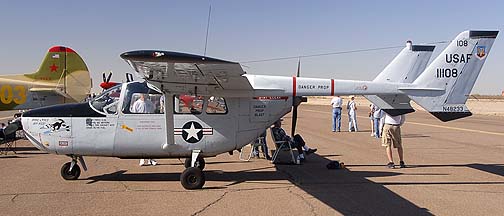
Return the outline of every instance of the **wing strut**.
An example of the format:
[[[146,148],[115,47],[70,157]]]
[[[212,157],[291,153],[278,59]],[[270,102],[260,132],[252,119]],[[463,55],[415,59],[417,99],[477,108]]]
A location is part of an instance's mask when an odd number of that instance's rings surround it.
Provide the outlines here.
[[[174,139],[174,115],[173,117],[174,111],[174,95],[167,92],[164,92],[165,100],[165,114],[166,134],[166,145],[171,145],[175,144]]]

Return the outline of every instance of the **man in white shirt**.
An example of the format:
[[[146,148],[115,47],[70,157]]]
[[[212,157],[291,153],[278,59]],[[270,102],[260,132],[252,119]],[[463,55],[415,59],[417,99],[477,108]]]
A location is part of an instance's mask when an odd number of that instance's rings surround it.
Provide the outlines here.
[[[140,98],[135,101],[130,110],[133,113],[154,113],[155,109],[155,105],[149,100],[145,98],[144,94],[140,94]],[[153,159],[140,159],[139,165],[141,166],[148,165],[153,165],[153,166],[157,165],[157,161]]]
[[[343,100],[339,97],[341,96],[335,96],[331,101],[332,109],[332,132],[336,132],[336,131],[340,132],[341,122],[341,113]]]
[[[131,108],[131,112],[134,113],[154,113],[155,109],[155,105],[149,100],[147,99],[146,101],[144,94],[140,94],[140,98],[136,100]]]
[[[380,138],[381,130],[380,119],[381,119],[383,114],[382,113],[381,109],[377,106],[373,104],[373,115],[374,131],[375,132],[374,135],[376,138]]]
[[[352,132],[352,128],[354,128],[354,132],[358,132],[358,129],[356,117],[356,113],[357,107],[355,101],[354,102],[355,97],[354,96],[350,96],[351,100],[348,102],[347,106],[349,118],[349,132]]]
[[[405,119],[405,115],[391,116],[384,112],[384,124],[382,132],[382,146],[386,147],[386,151],[389,162],[387,165],[388,168],[395,168],[392,156],[392,146],[397,149],[400,161],[400,168],[406,168],[403,158],[403,152],[401,135],[401,131],[400,126],[404,123]]]

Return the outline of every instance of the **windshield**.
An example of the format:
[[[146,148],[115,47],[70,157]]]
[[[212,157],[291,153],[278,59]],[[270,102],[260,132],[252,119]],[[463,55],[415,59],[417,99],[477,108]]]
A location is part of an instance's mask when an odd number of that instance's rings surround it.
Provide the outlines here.
[[[101,94],[97,96],[93,99],[90,102],[91,106],[95,109],[100,112],[105,112],[104,108],[111,104],[117,104],[118,101],[120,96],[122,84],[119,84],[105,91]],[[110,112],[111,111],[107,112],[110,113]]]

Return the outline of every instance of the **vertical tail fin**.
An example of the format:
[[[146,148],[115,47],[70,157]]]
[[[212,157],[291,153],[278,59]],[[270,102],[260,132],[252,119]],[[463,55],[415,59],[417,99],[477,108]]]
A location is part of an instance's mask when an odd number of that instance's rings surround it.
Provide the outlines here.
[[[91,80],[87,66],[83,60],[73,49],[62,46],[54,46],[49,49],[38,70],[32,74],[26,74],[25,76],[33,79],[39,81],[54,83],[57,83],[62,90],[76,101],[81,101],[89,94],[91,87]]]
[[[411,41],[408,41],[405,48],[395,57],[373,81],[376,82],[412,83],[426,67],[429,60],[435,47],[432,45],[412,45]],[[409,103],[410,99],[407,95],[401,94],[397,94],[393,95],[371,95],[365,96],[366,98],[386,112],[393,116],[413,112],[414,110]]]
[[[499,31],[464,31],[458,35],[413,83],[413,89],[402,89],[414,101],[442,121],[448,121],[469,116],[471,115],[465,104],[492,46]]]
[[[435,47],[436,46],[430,45],[412,45],[412,41],[407,41],[406,47],[395,57],[373,81],[382,82],[390,82],[411,83],[417,78],[426,67],[429,60]]]

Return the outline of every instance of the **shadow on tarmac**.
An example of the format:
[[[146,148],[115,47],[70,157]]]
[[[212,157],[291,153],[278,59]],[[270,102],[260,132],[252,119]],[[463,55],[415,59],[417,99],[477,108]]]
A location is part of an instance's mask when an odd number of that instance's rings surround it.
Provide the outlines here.
[[[382,184],[376,183],[367,179],[370,177],[384,177],[400,175],[400,173],[392,172],[376,172],[350,171],[346,169],[329,170],[324,166],[332,161],[315,154],[307,156],[307,162],[300,166],[286,166],[282,165],[276,166],[277,170],[288,175],[291,182],[312,196],[344,215],[432,215],[427,209],[419,207],[413,203],[389,190]]]
[[[261,181],[287,180],[318,200],[324,203],[340,213],[347,215],[432,215],[429,210],[416,205],[385,187],[392,185],[434,185],[467,184],[504,184],[504,182],[389,182],[377,183],[366,179],[372,177],[385,177],[410,174],[403,174],[392,171],[350,171],[346,169],[329,170],[324,166],[331,161],[316,154],[307,156],[307,161],[302,165],[295,165],[275,164],[276,171],[267,171],[270,167],[265,167],[246,170],[228,172],[219,170],[211,170],[205,171],[206,181],[226,181],[233,182],[223,187],[205,187],[205,189],[221,189],[246,182]],[[113,173],[89,177],[87,185],[100,181],[179,181],[180,173],[126,173],[128,170],[121,170]],[[497,175],[504,176],[504,169],[501,164],[468,164],[464,165],[416,165],[410,167],[469,167]],[[289,161],[286,154],[281,154],[280,161]],[[384,166],[382,165],[352,165],[348,167],[371,166]],[[430,175],[444,175],[442,174],[426,174]]]

